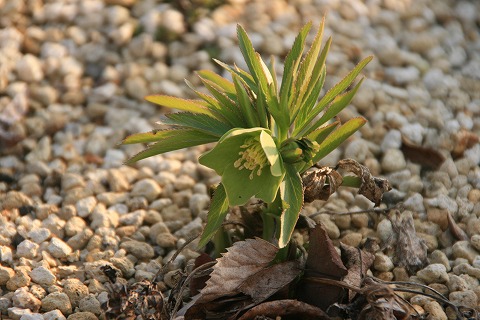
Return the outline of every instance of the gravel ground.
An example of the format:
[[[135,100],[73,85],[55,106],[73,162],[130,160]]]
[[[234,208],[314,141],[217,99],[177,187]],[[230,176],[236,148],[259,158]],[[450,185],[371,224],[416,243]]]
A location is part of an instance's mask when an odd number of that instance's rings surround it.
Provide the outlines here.
[[[197,165],[196,159],[203,149],[197,148],[150,158],[128,168],[121,164],[142,146],[117,146],[127,134],[151,130],[163,110],[142,100],[146,94],[161,93],[187,97],[191,95],[183,81],[184,77],[198,85],[193,70],[216,69],[211,57],[242,66],[240,52],[235,46],[235,23],[243,23],[261,54],[278,56],[281,62],[301,26],[311,19],[316,25],[327,10],[326,36],[335,35],[328,60],[327,88],[337,81],[362,58],[372,54],[377,58],[365,68],[366,79],[352,105],[341,116],[346,119],[361,113],[370,122],[323,163],[330,164],[349,156],[368,166],[374,175],[386,177],[394,188],[384,200],[391,203],[404,202],[405,209],[412,211],[417,232],[428,246],[430,265],[409,277],[404,268],[396,266],[387,252],[377,254],[372,273],[385,280],[410,280],[431,285],[457,304],[478,308],[480,297],[480,145],[476,142],[480,133],[480,1],[414,0],[329,0],[255,1],[231,0],[211,9],[194,5],[182,7],[153,0],[138,1],[132,0],[0,0],[0,317],[14,319],[102,319],[101,304],[107,301],[109,281],[100,268],[107,265],[120,271],[119,281],[132,282],[151,279],[190,235],[201,230],[209,203],[207,186],[219,180],[212,172]],[[325,224],[332,239],[357,246],[369,235],[386,242],[392,227],[383,217],[370,214],[340,215],[319,214],[315,217]],[[324,211],[344,212],[372,208],[372,204],[351,190],[343,190],[327,203],[315,202],[303,210],[308,214]],[[401,150],[402,138],[440,152],[446,159],[438,170],[427,170],[405,158]],[[197,255],[192,245],[176,258],[162,282],[166,291],[173,285],[173,272],[184,267]],[[418,296],[409,296],[410,301],[434,319],[447,319],[447,315],[438,303]],[[465,240],[457,241],[448,230],[448,212],[466,234]]]

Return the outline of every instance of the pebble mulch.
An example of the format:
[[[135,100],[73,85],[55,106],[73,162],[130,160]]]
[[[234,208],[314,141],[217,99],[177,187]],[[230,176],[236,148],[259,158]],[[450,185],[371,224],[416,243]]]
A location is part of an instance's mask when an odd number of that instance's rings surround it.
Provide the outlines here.
[[[427,243],[430,264],[410,277],[402,267],[395,266],[389,254],[378,252],[371,272],[384,280],[407,280],[428,284],[459,305],[478,308],[480,297],[480,108],[480,2],[463,0],[396,0],[361,1],[357,0],[218,1],[219,6],[208,8],[189,1],[191,7],[151,0],[0,1],[0,311],[2,318],[33,320],[102,318],[102,304],[108,301],[109,279],[102,270],[106,265],[118,271],[118,280],[127,283],[151,279],[191,235],[201,231],[209,203],[208,186],[219,180],[212,172],[196,164],[202,147],[147,159],[129,168],[121,164],[142,147],[117,145],[128,134],[151,130],[163,110],[142,100],[146,94],[159,93],[187,97],[192,96],[182,79],[198,84],[193,71],[200,69],[218,69],[211,57],[243,66],[240,51],[236,48],[235,27],[238,22],[245,26],[255,47],[265,56],[274,55],[281,62],[300,27],[310,19],[317,25],[327,10],[326,36],[334,35],[328,62],[327,88],[335,83],[362,58],[373,53],[376,57],[365,70],[366,79],[352,105],[342,113],[342,120],[361,114],[370,121],[356,136],[325,159],[324,164],[334,164],[341,158],[353,158],[368,166],[374,175],[387,177],[394,189],[385,197],[388,204],[403,202],[406,210],[412,211],[418,235]],[[367,236],[386,241],[393,228],[389,220],[367,214],[337,215],[316,212],[342,212],[369,209],[373,205],[350,190],[342,190],[327,203],[315,202],[303,210],[325,224],[331,238],[357,247]],[[400,149],[405,138],[415,145],[433,148],[447,159],[437,170],[428,170],[408,160]],[[174,285],[174,273],[196,258],[194,243],[175,258],[161,284],[166,291]],[[422,296],[409,296],[410,302],[436,319],[450,318],[438,303]],[[465,240],[457,241],[448,230],[447,212],[466,233]]]

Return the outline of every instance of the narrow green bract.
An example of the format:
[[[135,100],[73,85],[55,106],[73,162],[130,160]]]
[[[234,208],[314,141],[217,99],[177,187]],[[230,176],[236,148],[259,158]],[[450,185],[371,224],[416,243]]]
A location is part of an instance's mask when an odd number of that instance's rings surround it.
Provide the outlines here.
[[[197,96],[198,100],[190,100],[162,95],[150,95],[146,100],[181,112],[167,114],[159,124],[163,127],[155,132],[134,134],[126,138],[123,143],[152,143],[143,151],[131,158],[128,164],[154,155],[213,142],[218,142],[212,149],[200,156],[199,162],[212,169],[221,176],[222,180],[213,198],[205,230],[200,242],[201,246],[205,245],[221,226],[230,206],[245,205],[252,196],[266,202],[267,208],[264,214],[264,228],[277,228],[277,230],[264,230],[264,235],[274,235],[280,247],[286,246],[289,242],[303,204],[303,190],[301,174],[322,158],[335,149],[362,126],[366,120],[362,118],[354,118],[343,124],[332,121],[352,100],[362,81],[352,85],[372,57],[365,58],[348,74],[321,98],[320,94],[326,77],[326,58],[331,42],[331,38],[321,48],[324,25],[323,19],[309,50],[304,55],[307,38],[312,22],[302,28],[285,60],[283,76],[279,89],[273,58],[267,63],[255,49],[242,26],[238,25],[237,32],[239,46],[246,63],[248,70],[215,61],[231,75],[231,81],[210,70],[196,72],[209,94],[197,90],[188,83]],[[265,222],[272,217],[278,221]]]

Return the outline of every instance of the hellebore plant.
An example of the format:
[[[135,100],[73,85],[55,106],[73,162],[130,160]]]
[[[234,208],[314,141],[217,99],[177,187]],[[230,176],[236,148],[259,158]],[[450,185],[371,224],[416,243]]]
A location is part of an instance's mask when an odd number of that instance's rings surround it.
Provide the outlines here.
[[[230,206],[245,205],[253,196],[266,202],[266,208],[262,214],[264,239],[276,242],[281,249],[289,243],[304,200],[301,174],[340,145],[367,121],[363,118],[354,118],[342,124],[331,120],[351,102],[362,81],[349,88],[362,70],[373,57],[368,57],[360,62],[351,72],[319,99],[326,75],[325,59],[331,43],[330,37],[322,49],[321,42],[324,25],[322,21],[310,48],[303,57],[306,38],[311,26],[311,22],[302,28],[285,60],[281,85],[277,82],[273,56],[267,65],[253,47],[244,29],[239,24],[237,31],[240,48],[249,70],[215,61],[231,74],[232,82],[211,71],[199,71],[198,76],[210,94],[203,93],[192,88],[200,99],[190,100],[162,95],[147,96],[146,100],[166,107],[180,110],[180,112],[167,114],[160,123],[164,128],[152,132],[135,134],[126,138],[122,143],[154,143],[130,159],[129,163],[174,150],[215,142],[216,146],[199,157],[199,163],[215,170],[222,178],[213,196],[205,229],[199,243],[200,247],[204,246],[221,227]]]

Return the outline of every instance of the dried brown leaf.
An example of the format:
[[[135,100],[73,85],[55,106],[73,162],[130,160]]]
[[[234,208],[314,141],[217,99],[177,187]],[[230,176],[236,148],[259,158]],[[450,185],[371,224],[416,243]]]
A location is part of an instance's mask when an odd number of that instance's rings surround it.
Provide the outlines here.
[[[447,211],[447,213],[448,227],[452,235],[457,239],[463,241],[469,240],[469,238],[465,231],[460,228],[456,223],[450,213],[450,212]]]
[[[405,158],[424,167],[434,169],[438,169],[442,164],[445,160],[445,157],[438,151],[432,148],[424,147],[415,145],[403,137],[402,140],[401,150],[404,154]]]
[[[274,318],[278,317],[293,316],[297,319],[312,320],[328,320],[331,318],[324,312],[318,308],[303,302],[296,300],[276,300],[263,303],[251,309],[239,318],[239,320],[260,319],[265,316]]]
[[[192,277],[189,284],[190,294],[190,296],[195,296],[200,290],[204,288],[209,278],[209,275],[201,275],[203,276],[196,277]],[[194,268],[195,269],[209,262],[213,261],[213,260],[209,255],[205,253],[202,253],[195,259]]]
[[[371,175],[370,171],[367,167],[360,164],[356,161],[352,159],[345,159],[339,161],[336,167],[353,173],[361,179],[361,184],[358,192],[365,197],[376,204],[374,206],[378,206],[381,202],[384,193],[389,191],[391,188],[390,183],[385,179],[378,178]]]
[[[245,294],[251,296],[255,304],[261,303],[284,287],[291,283],[301,272],[301,270],[297,261],[286,261],[286,262],[275,264],[267,268],[261,270],[247,279],[240,285],[239,290]]]
[[[206,287],[201,290],[201,296],[198,301],[200,303],[208,302],[219,298],[236,295],[240,293],[239,288],[247,279],[268,266],[275,256],[278,250],[276,246],[262,239],[256,238],[236,242],[232,247],[228,248],[228,252],[224,254],[221,258],[217,259],[217,263],[214,267],[210,279],[206,282]]]
[[[358,320],[407,320],[412,319],[412,307],[397,295],[395,294],[394,290],[387,285],[375,282],[371,279],[367,279],[365,282],[365,286],[362,290],[368,303],[363,308],[359,315]]]
[[[340,256],[336,250],[322,225],[318,224],[315,228],[310,231],[310,237],[308,255],[304,277],[305,279],[322,277],[337,280],[341,280],[348,272],[341,260]],[[343,295],[344,290],[341,287],[305,280],[299,284],[299,299],[320,308],[324,310],[333,303],[338,302]]]
[[[302,176],[302,181],[304,189],[304,202],[312,202],[315,200],[328,200],[331,194],[335,193],[342,182],[342,176],[338,172],[331,168],[327,167],[323,167],[319,168],[315,168],[306,172]]]
[[[413,272],[424,267],[428,263],[427,258],[427,246],[424,240],[417,236],[412,215],[411,212],[407,211],[400,213],[400,211],[394,209],[389,213],[388,217],[392,224],[394,233],[394,237],[392,237],[390,245],[394,245],[395,251],[395,259],[399,266],[405,266],[409,272]]]
[[[349,285],[357,287],[360,287],[367,272],[375,260],[375,256],[371,253],[362,250],[342,243],[340,243],[342,261],[344,262],[345,266],[348,270],[348,274],[342,280]],[[356,292],[349,290],[349,302],[356,296]]]

